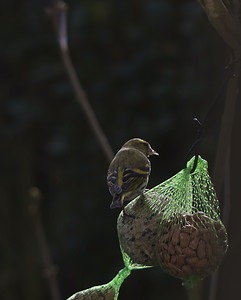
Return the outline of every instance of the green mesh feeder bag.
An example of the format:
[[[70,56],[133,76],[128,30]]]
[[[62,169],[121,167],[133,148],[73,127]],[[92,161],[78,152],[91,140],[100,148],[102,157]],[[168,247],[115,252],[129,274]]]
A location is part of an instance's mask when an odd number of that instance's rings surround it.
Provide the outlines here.
[[[193,158],[187,163],[187,167],[171,178],[131,201],[125,208],[125,218],[122,211],[117,219],[117,230],[124,263],[125,267],[108,283],[90,288],[79,292],[72,296],[67,300],[117,300],[120,288],[125,279],[129,276],[132,270],[156,266],[160,266],[171,275],[180,278],[186,283],[191,283],[196,280],[201,279],[213,272],[221,262],[227,250],[227,234],[224,226],[221,221],[218,200],[208,172],[208,163],[199,156],[195,169],[192,173],[195,159]]]
[[[118,300],[119,290],[124,280],[130,275],[131,271],[129,268],[126,267],[121,270],[118,273],[109,283],[104,284],[97,286],[92,287],[82,291],[76,293],[67,299],[68,300]]]
[[[111,286],[105,285],[99,285],[101,286],[96,286],[82,291],[75,294],[66,300],[108,300],[112,300],[116,299],[115,296],[115,290]]]
[[[123,219],[123,213],[120,214],[117,225],[119,239],[123,255],[129,257],[129,263],[132,268],[140,268],[160,265],[165,271],[171,275],[179,278],[186,282],[194,281],[205,277],[213,272],[221,262],[227,250],[227,235],[226,230],[220,219],[220,214],[219,205],[215,191],[209,175],[207,162],[199,156],[194,173],[192,170],[194,162],[194,157],[189,161],[186,168],[182,170],[174,176],[135,199],[125,207],[127,217]]]
[[[117,221],[117,228],[119,239],[119,241],[125,265],[132,269],[140,269],[142,268],[158,266],[159,262],[155,252],[156,242],[156,237],[159,231],[160,225],[165,207],[169,199],[160,194],[152,189],[130,202],[125,208],[125,213],[126,217],[123,216],[123,212],[121,212]]]

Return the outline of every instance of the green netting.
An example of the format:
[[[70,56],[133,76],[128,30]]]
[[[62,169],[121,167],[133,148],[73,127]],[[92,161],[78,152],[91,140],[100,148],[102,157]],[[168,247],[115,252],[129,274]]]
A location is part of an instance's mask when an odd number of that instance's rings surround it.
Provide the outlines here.
[[[194,172],[192,172],[194,161],[194,157],[187,163],[187,167],[169,179],[160,184],[134,200],[126,206],[125,210],[128,217],[124,219],[122,213],[119,217],[117,226],[120,244],[123,255],[125,261],[128,261],[129,268],[142,268],[160,265],[166,272],[181,279],[186,283],[201,279],[213,272],[220,263],[227,249],[227,234],[224,226],[221,221],[220,216],[219,204],[217,198],[216,193],[208,173],[208,165],[206,161],[199,156],[196,167]],[[129,260],[125,260],[128,256]]]
[[[176,214],[183,214],[194,213],[200,211],[207,214],[210,217],[215,220],[220,221],[220,214],[219,205],[214,187],[211,181],[208,171],[208,166],[207,161],[203,159],[199,155],[198,159],[197,164],[195,171],[191,173],[192,167],[193,169],[194,157],[187,163],[187,167],[168,180],[153,188],[151,191],[164,196],[168,197],[172,200],[167,204],[163,213],[163,218],[166,219]]]
[[[131,271],[129,268],[126,267],[121,270],[118,273],[109,283],[93,287],[76,293],[66,300],[114,300],[118,299],[118,296],[120,287],[125,279],[130,275]]]
[[[196,167],[193,173],[194,157],[187,163],[187,167],[172,177],[130,202],[125,208],[125,218],[122,211],[117,220],[117,228],[121,250],[125,267],[119,272],[115,278],[108,283],[79,292],[72,296],[69,300],[113,300],[118,299],[119,290],[123,282],[130,274],[132,270],[156,266],[160,266],[171,275],[180,278],[186,283],[191,283],[197,279],[201,279],[210,274],[218,267],[227,249],[227,234],[224,226],[221,221],[219,206],[215,190],[208,173],[208,163],[199,156]]]

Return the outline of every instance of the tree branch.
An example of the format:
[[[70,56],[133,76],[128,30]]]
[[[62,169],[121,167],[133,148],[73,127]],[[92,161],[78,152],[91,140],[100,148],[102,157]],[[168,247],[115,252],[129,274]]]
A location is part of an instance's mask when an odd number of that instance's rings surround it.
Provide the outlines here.
[[[70,57],[68,48],[67,27],[67,7],[64,1],[59,1],[53,0],[53,5],[52,14],[54,26],[57,33],[57,37],[63,61],[65,68],[76,95],[76,98],[78,102],[82,107],[90,125],[106,157],[109,162],[113,159],[114,154],[110,145],[102,129],[92,108],[90,104],[87,96],[80,83]]]
[[[239,89],[240,64],[241,40],[241,25],[238,17],[240,12],[240,5],[239,1],[233,1],[233,8],[230,1],[226,0],[224,2],[221,0],[197,0],[203,8],[210,22],[224,40],[230,47],[232,51],[232,57],[233,61],[237,60],[233,67],[233,76],[229,80],[227,88],[225,105],[221,123],[219,137],[214,165],[213,173],[212,176],[214,185],[219,199],[223,198],[224,207],[223,220],[225,226],[227,226],[229,218],[231,206],[230,199],[230,157],[232,154],[230,153],[231,139],[236,106]],[[209,300],[215,300],[217,294],[219,274],[218,269],[213,275],[211,279],[209,294]]]
[[[50,290],[51,295],[53,300],[61,300],[60,290],[56,276],[57,274],[57,268],[52,262],[50,251],[47,243],[45,234],[41,218],[39,211],[39,205],[42,200],[42,196],[40,190],[36,187],[32,187],[29,192],[30,197],[31,201],[29,209],[29,212],[32,217],[36,234],[37,239],[39,246],[44,267],[44,275],[48,282]]]

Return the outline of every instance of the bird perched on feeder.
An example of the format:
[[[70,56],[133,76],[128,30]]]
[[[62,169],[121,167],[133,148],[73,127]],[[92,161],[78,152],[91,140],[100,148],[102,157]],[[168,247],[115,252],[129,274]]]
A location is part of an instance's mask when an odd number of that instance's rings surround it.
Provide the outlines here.
[[[146,187],[148,182],[151,169],[151,165],[148,157],[152,155],[159,155],[156,151],[152,149],[149,143],[139,138],[133,138],[125,143],[118,152],[110,164],[108,171],[107,178],[107,183],[111,194],[113,198],[110,208],[124,208],[124,203],[132,200],[139,195],[143,193]]]

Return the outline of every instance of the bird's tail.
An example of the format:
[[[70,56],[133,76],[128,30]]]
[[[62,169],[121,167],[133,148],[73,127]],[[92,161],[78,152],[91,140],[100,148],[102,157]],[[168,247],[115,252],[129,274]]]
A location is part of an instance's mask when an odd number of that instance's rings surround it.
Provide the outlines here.
[[[112,202],[110,206],[111,209],[118,208],[123,208],[123,202],[124,196],[121,194],[118,194],[114,195]]]

